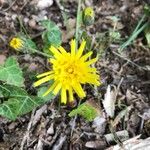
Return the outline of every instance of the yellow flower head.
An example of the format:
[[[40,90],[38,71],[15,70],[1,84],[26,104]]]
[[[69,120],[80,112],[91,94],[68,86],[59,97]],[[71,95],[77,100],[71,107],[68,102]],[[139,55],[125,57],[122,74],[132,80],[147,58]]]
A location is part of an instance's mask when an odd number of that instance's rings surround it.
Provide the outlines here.
[[[13,38],[10,42],[10,46],[16,50],[20,50],[23,46],[23,42],[24,44],[23,40],[22,40],[19,38]]]
[[[85,7],[84,14],[85,16],[94,17],[94,12],[93,8],[89,7],[87,7],[86,9]]]
[[[67,103],[67,101],[71,102],[74,100],[73,96],[73,92],[76,92],[79,97],[82,98],[86,96],[86,95],[81,85],[87,83],[95,85],[100,85],[99,79],[99,75],[96,72],[96,68],[92,68],[90,65],[96,62],[97,58],[92,59],[88,60],[88,58],[92,55],[91,51],[84,55],[82,55],[85,47],[86,42],[82,41],[80,48],[76,51],[76,44],[75,40],[71,40],[71,52],[68,52],[62,47],[61,46],[56,49],[56,48],[52,46],[50,47],[50,51],[54,54],[54,58],[52,58],[49,60],[52,65],[52,71],[49,71],[41,74],[36,77],[38,78],[42,78],[35,82],[34,85],[35,87],[40,85],[48,81],[53,80],[54,82],[44,94],[43,96],[45,96],[50,92],[52,91],[54,95],[58,94],[59,90],[61,93],[61,102],[65,104]]]

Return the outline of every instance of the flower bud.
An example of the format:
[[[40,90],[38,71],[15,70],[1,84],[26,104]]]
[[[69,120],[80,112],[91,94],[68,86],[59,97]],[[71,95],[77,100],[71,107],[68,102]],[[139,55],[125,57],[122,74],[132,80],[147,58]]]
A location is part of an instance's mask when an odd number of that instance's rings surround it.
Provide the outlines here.
[[[23,40],[17,37],[16,37],[12,39],[9,44],[10,46],[11,47],[16,50],[19,51],[23,48],[24,42]]]
[[[92,7],[88,7],[84,9],[83,14],[83,21],[84,25],[88,26],[93,24],[94,23],[95,15],[94,11]]]

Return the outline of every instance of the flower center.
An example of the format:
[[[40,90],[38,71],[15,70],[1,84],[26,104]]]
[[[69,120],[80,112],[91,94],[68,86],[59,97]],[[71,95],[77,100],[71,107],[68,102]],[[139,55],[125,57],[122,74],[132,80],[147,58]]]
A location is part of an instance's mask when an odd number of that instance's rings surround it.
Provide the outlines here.
[[[74,69],[72,68],[68,68],[67,71],[70,75],[71,74],[74,72]]]

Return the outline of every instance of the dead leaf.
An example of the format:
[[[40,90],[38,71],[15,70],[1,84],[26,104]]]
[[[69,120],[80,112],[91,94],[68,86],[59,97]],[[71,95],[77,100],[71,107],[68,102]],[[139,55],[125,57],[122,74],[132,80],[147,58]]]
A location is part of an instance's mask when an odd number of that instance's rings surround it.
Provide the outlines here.
[[[111,86],[109,85],[108,85],[106,93],[104,97],[103,104],[105,110],[108,116],[113,117],[114,115],[115,107],[116,97],[116,93],[117,93],[115,88],[115,90],[111,90]]]

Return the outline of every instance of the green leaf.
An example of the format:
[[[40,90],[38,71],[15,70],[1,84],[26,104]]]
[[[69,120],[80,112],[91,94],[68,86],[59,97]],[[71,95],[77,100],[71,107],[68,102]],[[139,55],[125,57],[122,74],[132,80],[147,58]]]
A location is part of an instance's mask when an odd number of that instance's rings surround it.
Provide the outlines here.
[[[24,43],[23,42],[23,46],[21,50],[23,51],[21,52],[27,53],[31,53],[29,54],[35,53],[35,50],[38,49],[34,41],[33,41],[28,37],[24,36],[26,35],[20,35],[22,36],[17,36],[22,39]]]
[[[150,47],[150,27],[149,26],[143,31],[145,32],[145,36],[147,41],[148,46]]]
[[[109,33],[110,40],[111,38],[114,43],[115,41],[120,39],[121,38],[121,34],[117,31],[110,30]]]
[[[20,87],[24,86],[24,80],[22,71],[17,61],[14,57],[9,57],[6,61],[4,65],[2,66],[0,66],[0,80],[6,82],[7,84],[14,85]]]
[[[42,105],[43,104],[49,100],[51,99],[43,99],[39,97],[30,96],[25,90],[19,87],[7,85],[3,86],[0,86],[0,91],[4,92],[2,93],[7,93],[8,97],[8,100],[3,102],[4,103],[0,104],[0,115],[6,117],[11,120],[15,120],[17,117],[27,113],[31,111],[38,106]]]
[[[36,44],[30,39],[26,39],[25,44],[26,47],[28,48],[37,49]]]
[[[43,32],[42,36],[43,42],[44,40],[45,45],[49,45],[49,46],[53,45],[53,46],[57,47],[61,45],[62,39],[61,40],[62,35],[60,30],[58,26],[53,22],[49,20],[45,20],[41,22],[42,26],[47,29],[46,30],[46,31]]]
[[[92,39],[88,34],[87,32],[83,31],[81,36],[86,42],[86,47],[90,52],[92,45],[91,46],[92,43]]]
[[[146,4],[144,7],[144,11],[145,15],[149,17],[150,15],[150,5]]]
[[[43,94],[47,91],[47,87],[41,87],[40,89],[39,87],[38,93],[38,97],[39,97],[45,100],[46,101],[48,101],[52,99],[53,97],[54,99],[54,94],[53,93],[49,93],[48,95],[43,97]]]
[[[88,101],[84,103],[77,107],[79,108],[72,110],[69,114],[70,117],[77,116],[75,115],[80,115],[86,119],[88,121],[93,121],[96,117],[100,115],[101,114],[100,110],[101,111],[100,109],[94,101]]]

